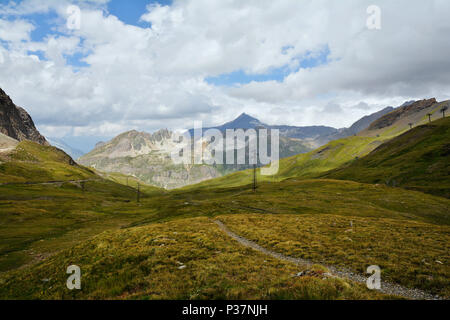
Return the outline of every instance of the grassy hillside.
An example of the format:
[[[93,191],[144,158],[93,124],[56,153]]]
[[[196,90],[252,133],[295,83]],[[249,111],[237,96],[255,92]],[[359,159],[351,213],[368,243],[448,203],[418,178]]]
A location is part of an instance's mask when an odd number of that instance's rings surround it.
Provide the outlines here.
[[[282,159],[279,162],[279,170],[277,174],[273,176],[262,176],[259,168],[257,171],[257,181],[278,182],[288,178],[298,178],[307,179],[317,177],[323,173],[340,166],[355,159],[366,155],[380,145],[393,137],[389,131],[384,134],[372,137],[353,136],[333,141],[315,150],[308,153]],[[253,170],[245,170],[222,177],[206,181],[196,185],[186,187],[183,189],[202,189],[214,187],[234,187],[252,183],[253,175]]]
[[[5,154],[0,155],[0,183],[31,183],[53,181],[79,180],[96,178],[96,175],[90,170],[78,165],[64,152],[54,147],[40,145],[30,141],[21,141],[15,149]]]
[[[309,214],[300,217],[296,215],[234,215],[218,217],[234,232],[256,242],[262,246],[289,256],[312,260],[320,263],[348,268],[357,273],[364,274],[368,265],[379,265],[382,271],[382,279],[396,282],[406,286],[419,288],[445,296],[450,296],[450,272],[448,254],[450,250],[450,227],[412,221],[400,221],[387,218],[347,217],[326,214],[320,215]]]
[[[325,145],[308,153],[298,155],[279,160],[279,170],[277,174],[273,176],[261,176],[258,168],[257,177],[258,181],[278,182],[288,178],[308,179],[320,177],[327,172],[345,165],[365,156],[384,143],[410,130],[410,123],[416,126],[427,124],[429,120],[427,114],[431,113],[431,119],[436,120],[441,116],[439,112],[440,108],[445,105],[450,105],[449,101],[432,104],[426,108],[421,106],[425,101],[420,101],[410,106],[400,109],[388,114],[376,121],[383,124],[365,130],[354,136],[332,141]],[[209,180],[196,185],[186,187],[185,189],[201,189],[227,187],[236,187],[252,183],[253,175],[253,170],[246,170],[227,175],[227,176]],[[393,115],[395,114],[394,120],[388,121]]]
[[[4,181],[16,183],[0,185],[0,298],[51,299],[122,299],[312,299],[366,299],[389,298],[353,282],[327,276],[325,265],[343,267],[362,275],[367,265],[376,264],[382,267],[382,278],[412,288],[419,288],[446,297],[450,296],[448,260],[450,225],[450,199],[382,184],[368,184],[352,181],[325,179],[307,179],[348,161],[355,163],[356,156],[368,153],[390,137],[390,132],[373,137],[352,137],[335,141],[306,155],[283,160],[279,174],[274,177],[259,177],[258,189],[254,193],[250,185],[252,171],[238,173],[200,185],[169,191],[143,186],[141,200],[136,202],[135,180],[120,174],[112,174],[104,179],[93,172],[74,164],[68,156],[57,150],[25,143],[1,163]],[[304,276],[292,277],[306,268],[278,260],[242,246],[223,232],[212,221],[216,219],[223,221],[232,231],[276,252],[295,257],[308,259],[318,264]],[[82,291],[70,291],[65,287],[66,269],[71,263],[82,267]],[[414,135],[416,143],[423,137],[432,136],[434,142],[425,140],[430,152],[437,151],[444,140],[434,133]],[[28,181],[42,182],[50,178],[67,182],[48,184],[19,184]],[[23,165],[30,166],[22,178],[15,168]],[[431,130],[441,130],[446,126],[437,121]],[[77,182],[77,177],[87,177],[84,183]]]
[[[84,191],[79,183],[69,183],[54,185],[6,185],[0,187],[0,272],[18,267],[31,262],[39,261],[59,250],[70,246],[86,238],[112,228],[118,228],[156,213],[150,208],[142,208],[136,201],[136,193],[135,189],[124,186],[105,180],[84,182]],[[146,200],[147,195],[141,194],[142,201]]]
[[[27,269],[10,273],[0,278],[0,299],[183,299],[374,299],[387,297],[376,292],[367,290],[363,285],[324,276],[326,269],[314,266],[312,276],[300,277],[292,276],[305,269],[286,262],[279,261],[247,248],[243,248],[236,242],[232,241],[211,221],[205,218],[196,218],[123,230],[104,233],[88,241],[83,242],[50,258],[46,261]],[[64,269],[73,264],[80,266],[82,273],[82,289],[70,291],[66,288],[67,275]]]
[[[421,191],[450,198],[450,118],[435,121],[431,123],[417,127],[381,145],[367,156],[347,164],[324,175],[322,175],[326,178],[352,180],[369,183],[381,183],[393,186],[398,186]]]
[[[41,260],[59,250],[70,246],[77,242],[109,229],[129,224],[153,213],[151,209],[142,210],[137,203],[136,189],[103,179],[90,170],[78,165],[65,153],[53,147],[44,146],[24,140],[14,149],[2,154],[0,165],[0,272],[12,269]],[[141,197],[144,201],[150,189],[144,186],[141,191]]]
[[[128,186],[137,190],[139,186],[140,191],[147,194],[157,193],[164,192],[164,189],[149,185],[137,178],[132,176],[128,176],[124,174],[120,173],[106,173],[96,172],[104,178],[119,184],[123,185]]]
[[[107,181],[93,181],[86,184],[84,193],[76,184],[19,186],[15,185],[1,186],[0,207],[0,230],[1,240],[0,265],[4,271],[12,270],[0,275],[0,297],[19,298],[312,298],[374,298],[379,297],[351,283],[343,284],[342,280],[300,279],[290,278],[299,269],[292,265],[275,261],[239,246],[219,232],[207,218],[220,218],[223,214],[238,216],[259,213],[262,223],[266,216],[295,217],[310,225],[321,224],[332,216],[336,221],[347,221],[384,228],[380,235],[391,230],[401,233],[400,224],[415,231],[408,235],[408,242],[429,239],[423,245],[425,249],[414,253],[414,262],[403,260],[410,273],[423,272],[416,263],[416,259],[429,261],[438,240],[445,247],[447,241],[442,236],[448,233],[450,200],[409,190],[334,180],[303,180],[289,179],[279,183],[262,183],[255,194],[249,186],[206,190],[179,190],[146,196],[137,205],[134,189]],[[317,249],[317,243],[299,243],[296,235],[291,238],[293,252],[305,252],[320,263],[327,262],[339,265],[348,263],[359,273],[362,261],[348,259],[346,254],[332,256]],[[82,265],[86,288],[79,293],[65,290],[66,264]],[[442,271],[438,267],[422,278],[421,288],[442,292]],[[376,262],[389,266],[394,256],[388,252],[396,242],[381,242],[376,247]],[[366,247],[364,237],[373,237],[374,229],[368,228],[344,248],[341,239],[337,242],[342,250],[350,250],[353,245]],[[417,285],[411,277],[402,278],[397,268],[388,273],[390,278],[410,286]],[[323,229],[308,229],[312,237],[322,238]],[[266,239],[276,241],[284,232],[282,227]],[[446,266],[448,262],[438,251],[435,256]],[[249,231],[256,226],[250,223],[241,225]],[[292,218],[285,218],[285,227],[292,224]],[[181,262],[187,269],[179,269]],[[442,225],[439,230],[432,225]]]

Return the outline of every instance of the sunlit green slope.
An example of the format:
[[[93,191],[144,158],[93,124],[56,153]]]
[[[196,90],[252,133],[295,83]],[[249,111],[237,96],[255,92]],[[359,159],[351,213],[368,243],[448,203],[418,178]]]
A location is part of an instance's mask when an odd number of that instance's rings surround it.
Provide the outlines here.
[[[0,183],[35,183],[53,181],[80,180],[92,179],[97,177],[94,172],[75,163],[72,158],[62,151],[54,147],[41,145],[30,141],[22,141],[12,150],[6,153],[0,154]]]
[[[327,178],[351,180],[369,183],[381,183],[393,186],[398,186],[443,196],[450,198],[450,118],[446,118],[424,125],[415,128],[381,145],[367,156],[349,163],[324,175]]]

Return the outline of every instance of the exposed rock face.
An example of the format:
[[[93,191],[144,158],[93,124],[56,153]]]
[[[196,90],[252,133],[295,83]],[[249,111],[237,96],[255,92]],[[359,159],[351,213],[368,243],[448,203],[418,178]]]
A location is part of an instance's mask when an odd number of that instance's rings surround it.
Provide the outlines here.
[[[104,172],[117,172],[134,176],[149,184],[169,189],[190,185],[221,176],[227,173],[250,168],[250,165],[238,164],[209,165],[205,163],[193,165],[177,165],[172,161],[171,154],[179,148],[178,144],[174,141],[173,133],[165,128],[152,134],[133,130],[121,134],[108,142],[98,144],[92,151],[78,159],[79,163],[92,167]],[[280,158],[286,157],[313,150],[307,145],[301,141],[280,136]],[[212,155],[209,141],[205,138],[191,140],[199,150],[203,150],[205,159]],[[261,125],[259,121],[244,114],[238,118],[238,125],[242,125],[246,129]],[[229,129],[237,125],[230,122],[221,127]],[[248,147],[244,151],[248,159]],[[226,159],[224,151],[224,164]]]
[[[221,174],[215,167],[204,165],[199,165],[191,166],[174,164],[170,155],[173,150],[176,150],[176,144],[173,140],[172,132],[166,129],[162,129],[152,134],[133,130],[120,134],[109,142],[97,144],[94,150],[83,156],[78,160],[81,164],[92,167],[104,172],[117,172],[136,177],[149,184],[168,189],[176,188],[214,178],[221,176]]]
[[[419,112],[425,109],[429,108],[437,103],[436,98],[426,99],[414,102],[414,103],[404,105],[385,115],[379,119],[373,122],[367,130],[375,130],[384,128],[390,126],[399,119]]]
[[[49,145],[44,136],[42,136],[36,128],[32,119],[28,113],[22,108],[15,105],[7,94],[0,88],[0,132],[10,137],[19,141],[26,140],[30,140],[38,143],[42,145]]]

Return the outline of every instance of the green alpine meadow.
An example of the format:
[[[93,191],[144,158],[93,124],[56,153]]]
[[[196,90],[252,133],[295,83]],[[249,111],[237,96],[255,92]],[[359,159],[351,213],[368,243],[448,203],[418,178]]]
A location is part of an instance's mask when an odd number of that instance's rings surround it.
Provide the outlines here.
[[[442,1],[381,1],[371,5],[363,1],[233,1],[206,0],[166,1],[8,1],[0,2],[0,301],[10,301],[75,300],[147,300],[145,307],[163,308],[168,318],[279,317],[271,303],[293,301],[303,313],[301,300],[400,300],[450,300],[450,43],[448,39],[450,3]],[[332,311],[336,304],[320,304],[314,308]],[[341,302],[349,313],[360,314]],[[366,308],[381,309],[384,302]]]

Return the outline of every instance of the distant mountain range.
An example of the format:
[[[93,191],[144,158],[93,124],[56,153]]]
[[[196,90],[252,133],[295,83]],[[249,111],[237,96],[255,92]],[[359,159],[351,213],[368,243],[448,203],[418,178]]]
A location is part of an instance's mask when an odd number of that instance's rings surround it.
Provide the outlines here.
[[[250,165],[194,165],[190,166],[176,165],[171,160],[170,155],[175,145],[172,140],[172,133],[168,129],[163,129],[151,134],[145,132],[131,131],[123,133],[108,142],[99,142],[91,152],[79,158],[80,164],[92,167],[100,171],[112,173],[116,172],[133,176],[149,184],[170,189],[200,182],[225,175],[232,172],[248,169]],[[307,126],[303,127],[282,125],[268,125],[247,114],[243,113],[232,121],[213,127],[203,128],[204,132],[209,129],[217,129],[224,132],[228,129],[259,129],[264,128],[269,130],[276,129],[280,130],[280,159],[308,152],[332,140],[347,137],[367,128],[375,120],[394,110],[391,106],[378,112],[365,117],[357,121],[349,128],[340,129],[324,126]],[[192,142],[201,144],[203,148],[208,148],[209,144],[203,140],[197,141]],[[188,130],[193,138],[194,129]]]
[[[339,131],[336,129],[331,127],[323,126],[308,126],[300,127],[296,126],[280,125],[270,125],[263,123],[257,119],[243,112],[242,114],[232,121],[226,123],[222,125],[214,127],[209,127],[202,129],[205,131],[209,129],[217,129],[221,131],[224,131],[228,129],[255,129],[259,128],[272,129],[277,129],[280,131],[280,135],[287,138],[302,139],[308,139],[312,142],[319,137],[330,135]],[[193,129],[190,129],[190,134],[193,135]]]
[[[28,140],[47,146],[51,144],[67,153],[81,164],[108,173],[118,173],[133,176],[149,184],[170,189],[200,182],[225,175],[232,172],[247,169],[250,165],[208,165],[204,164],[192,165],[175,165],[170,156],[176,146],[169,130],[163,129],[152,134],[133,130],[121,134],[107,142],[99,142],[91,152],[83,155],[82,151],[73,148],[62,139],[44,138],[36,128],[29,114],[22,108],[16,106],[4,91],[0,89],[0,151],[5,152],[15,148],[19,141]],[[389,128],[389,136],[394,136],[404,131],[417,123],[422,123],[430,115],[435,118],[439,116],[436,108],[448,102],[439,103],[434,99],[417,101],[409,101],[397,108],[389,107],[362,118],[349,127],[340,129],[324,126],[307,126],[303,127],[282,125],[268,125],[247,114],[243,113],[234,120],[212,128],[222,131],[229,129],[254,129],[265,128],[269,130],[278,129],[280,133],[280,155],[281,159],[309,152],[334,140],[345,138],[350,136],[371,137],[386,136],[386,128]],[[376,147],[377,143],[376,138],[370,146],[360,145],[366,149],[343,157],[343,161],[348,158],[365,152]],[[209,148],[209,142],[202,139],[191,143],[198,143],[204,150]],[[311,155],[315,159],[323,158],[324,151],[329,152],[330,148],[321,151],[317,149],[317,155]],[[293,170],[297,170],[301,167],[296,166]]]
[[[62,150],[72,157],[73,159],[77,159],[83,155],[86,154],[82,151],[72,147],[68,144],[62,139],[51,137],[47,137],[47,140],[51,145],[56,147]]]
[[[431,126],[442,119],[441,108],[450,107],[450,101],[437,102],[433,99],[428,99],[402,105],[373,122],[369,127],[354,135],[332,141],[314,150],[304,154],[300,154],[280,160],[278,173],[274,176],[267,177],[257,174],[258,181],[281,181],[287,179],[314,179],[319,177],[334,178],[342,176],[335,175],[331,176],[325,175],[332,170],[349,165],[343,172],[342,178],[360,181],[379,181],[384,184],[401,185],[432,193],[448,196],[449,187],[442,182],[449,179],[439,179],[439,173],[444,177],[448,177],[448,145],[444,145],[448,134],[440,132],[449,122],[441,123],[445,126],[434,127],[434,133],[427,137],[427,142],[421,142],[417,144],[425,130],[416,131],[414,146],[408,145],[408,154],[403,154],[402,144],[407,145],[408,137],[414,137],[405,133],[418,126],[427,126],[431,120]],[[252,172],[248,170],[233,173],[224,177],[204,182],[194,188],[235,187],[247,185],[252,182]],[[399,139],[395,145],[401,148],[393,148],[393,153],[398,153],[394,162],[396,167],[390,168],[390,148],[383,148],[383,160],[368,157],[369,161],[355,162],[369,154],[380,146],[404,134],[405,138]],[[360,168],[350,165],[354,162],[363,163],[368,172],[359,171],[361,175],[352,171]],[[419,189],[420,185],[425,186],[426,174],[430,174],[430,189],[424,188]],[[376,167],[386,167],[386,175]],[[421,183],[414,183],[415,178],[420,177]],[[442,136],[433,142],[433,135]],[[408,163],[409,156],[415,164]],[[432,165],[436,163],[436,169]],[[428,168],[424,173],[424,167]],[[390,121],[395,118],[394,122]]]
[[[368,128],[371,123],[386,114],[391,112],[396,108],[390,107],[386,107],[386,108],[362,118],[357,121],[348,128],[337,129],[329,126],[300,126],[278,125],[270,125],[263,123],[257,119],[245,113],[243,113],[234,120],[219,126],[205,128],[202,130],[215,129],[222,131],[228,129],[253,129],[262,128],[279,130],[281,136],[294,139],[299,139],[306,143],[314,148],[320,147],[330,141],[354,135],[363,130]],[[189,131],[192,137],[194,129],[190,129]],[[415,101],[410,101],[401,106],[409,104]]]

